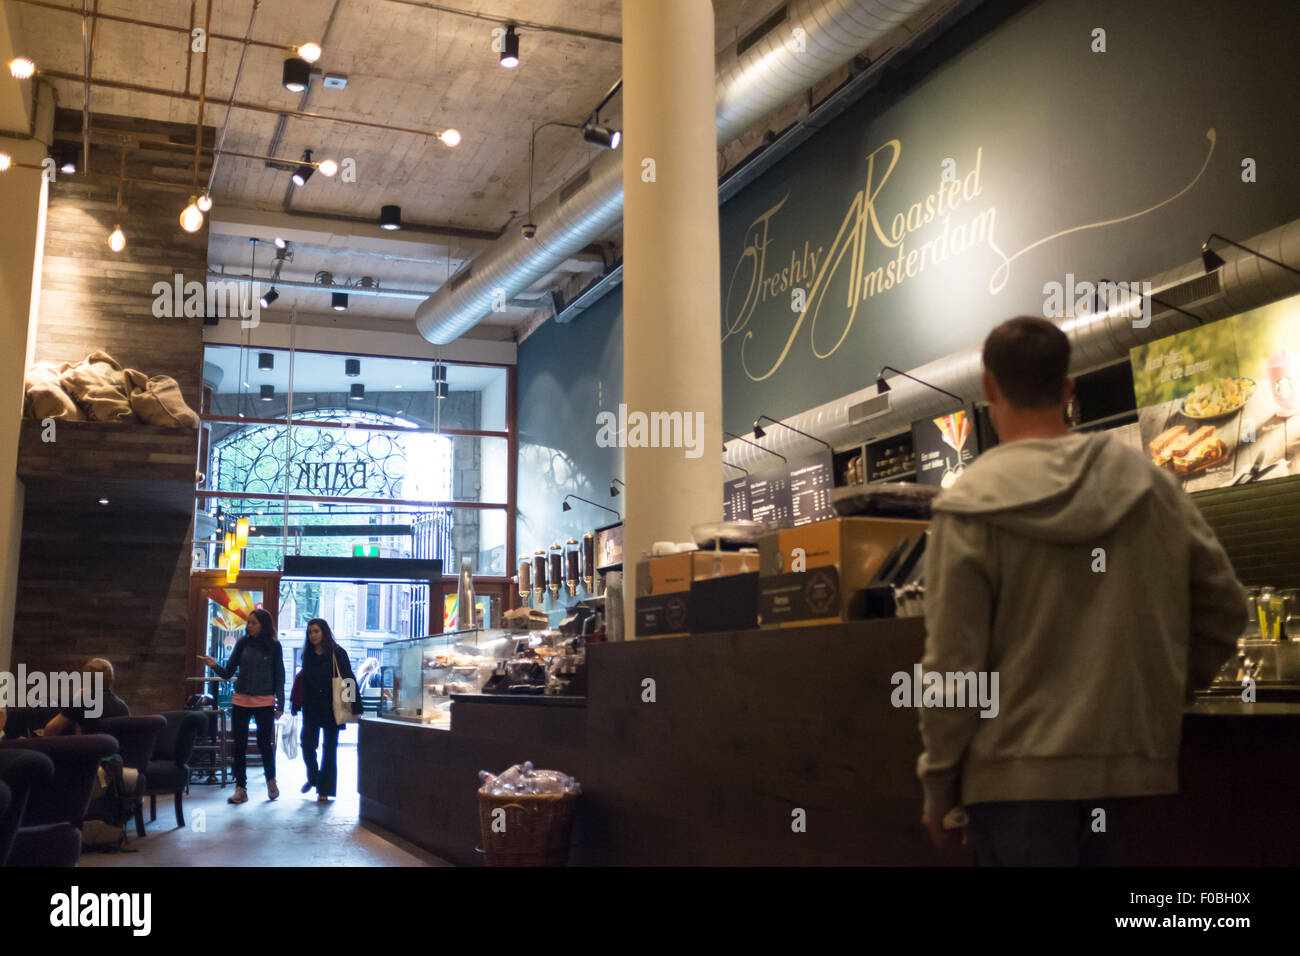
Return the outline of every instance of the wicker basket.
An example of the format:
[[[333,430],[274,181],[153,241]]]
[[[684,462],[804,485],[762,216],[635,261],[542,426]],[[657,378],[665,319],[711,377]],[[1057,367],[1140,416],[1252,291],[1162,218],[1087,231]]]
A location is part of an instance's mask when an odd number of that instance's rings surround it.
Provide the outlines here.
[[[492,795],[480,789],[478,793],[482,842],[486,866],[566,866],[569,857],[574,808],[578,794]],[[504,809],[505,828],[499,832],[493,830],[493,810]]]

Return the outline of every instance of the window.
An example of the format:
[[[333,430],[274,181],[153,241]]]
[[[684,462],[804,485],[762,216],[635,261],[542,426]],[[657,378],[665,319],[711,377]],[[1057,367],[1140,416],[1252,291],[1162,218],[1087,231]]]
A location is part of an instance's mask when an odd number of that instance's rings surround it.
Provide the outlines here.
[[[380,586],[376,584],[367,584],[366,589],[366,629],[374,631],[379,629],[380,604]]]

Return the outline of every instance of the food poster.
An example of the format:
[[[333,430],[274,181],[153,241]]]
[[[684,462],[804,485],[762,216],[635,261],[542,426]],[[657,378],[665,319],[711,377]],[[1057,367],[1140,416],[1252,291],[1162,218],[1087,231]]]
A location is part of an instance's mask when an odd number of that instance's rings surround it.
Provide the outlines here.
[[[977,452],[977,442],[973,433],[974,417],[970,410],[964,409],[946,415],[917,421],[911,426],[918,483],[950,487],[973,461]]]
[[[1300,472],[1300,295],[1153,342],[1130,351],[1142,442],[1153,462],[1178,477],[1188,492],[1273,479]]]

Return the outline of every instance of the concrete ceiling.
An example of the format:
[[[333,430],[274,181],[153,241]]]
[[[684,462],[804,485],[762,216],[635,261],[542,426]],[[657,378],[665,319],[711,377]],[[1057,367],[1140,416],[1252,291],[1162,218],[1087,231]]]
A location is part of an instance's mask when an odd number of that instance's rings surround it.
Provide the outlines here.
[[[214,182],[208,264],[231,275],[248,273],[251,237],[260,238],[257,274],[265,278],[277,234],[294,242],[293,261],[282,266],[282,278],[311,282],[317,271],[329,270],[337,283],[372,276],[384,287],[431,292],[503,229],[515,227],[527,206],[529,135],[534,125],[549,121],[582,122],[620,75],[620,0],[454,0],[446,5],[403,0],[261,0],[235,98],[246,103],[425,131],[460,130],[462,141],[453,149],[432,136],[237,108],[231,111],[225,150],[295,161],[309,148],[315,159],[354,160],[356,182],[315,174],[303,188],[291,188],[289,174],[258,160],[221,156]],[[93,77],[180,93],[179,97],[93,86],[91,113],[190,123],[196,120],[205,57],[191,53],[187,33],[101,19],[94,35]],[[7,13],[42,71],[83,74],[82,5],[70,0],[5,0]],[[534,183],[535,201],[550,194],[596,155],[576,130],[549,128],[538,136]],[[537,283],[535,307],[522,295],[509,310],[484,322],[484,334],[500,338],[534,319],[549,287],[580,284],[603,268],[595,249]],[[221,130],[236,78],[243,42],[209,38],[204,124]],[[101,13],[188,29],[206,17],[206,0],[98,0]],[[345,90],[325,89],[317,77],[302,95],[281,86],[282,63],[292,47],[311,40],[325,48],[315,68],[348,77]],[[717,48],[722,52],[780,5],[780,0],[714,0]],[[352,317],[410,321],[419,299],[352,296]],[[254,0],[212,0],[212,33],[243,38]],[[492,48],[494,27],[519,22],[521,64],[514,70],[502,69]],[[274,310],[327,314],[328,297],[314,290],[283,290]],[[73,79],[53,79],[60,106],[81,109],[84,86]],[[374,226],[381,204],[401,205],[404,230],[384,233]],[[610,126],[621,126],[621,97],[615,96],[600,118]],[[617,232],[608,237],[610,254],[620,241]]]

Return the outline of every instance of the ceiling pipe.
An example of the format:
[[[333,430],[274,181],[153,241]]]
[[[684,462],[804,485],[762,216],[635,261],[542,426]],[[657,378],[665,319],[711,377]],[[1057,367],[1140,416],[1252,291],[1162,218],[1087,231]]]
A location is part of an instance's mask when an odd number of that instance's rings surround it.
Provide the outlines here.
[[[443,131],[424,130],[381,123],[339,115],[331,115],[274,107],[236,100],[229,104],[231,108],[276,115],[338,123],[426,137],[440,138]],[[199,100],[199,95],[159,87],[102,78],[88,78],[91,86],[155,95],[167,98],[195,102]],[[59,79],[79,83],[88,81],[86,75],[42,68],[41,72],[46,78]]]
[[[344,292],[351,296],[367,296],[421,300],[428,297],[432,290],[391,289],[379,287],[367,288],[359,286],[346,286],[339,284],[326,286],[303,280],[288,280],[277,278],[251,276],[247,274],[231,274],[209,269],[208,276],[215,280],[231,281],[242,284],[255,283],[265,288],[289,289],[327,293]]]
[[[1209,321],[1226,318],[1300,292],[1300,277],[1240,249],[1229,259],[1225,251],[1225,265],[1207,275],[1199,254],[1189,262],[1149,278],[1153,295]],[[928,388],[902,378],[894,378],[889,392],[890,410],[885,414],[864,420],[857,408],[878,395],[875,384],[784,420],[802,430],[821,435],[838,448],[903,432],[916,420],[950,411],[953,403]],[[1127,359],[1131,348],[1197,326],[1194,320],[1173,309],[1153,305],[1149,328],[1137,328],[1121,302],[1104,311],[1059,323],[1071,342],[1071,374],[1076,374]],[[983,402],[981,345],[908,370],[913,376],[961,396],[968,403]],[[1242,243],[1293,267],[1300,267],[1300,222],[1300,218]],[[814,453],[821,447],[792,434],[769,432],[766,445],[789,458]],[[728,461],[761,471],[764,456],[739,443],[728,443],[725,450]]]
[[[167,31],[190,36],[192,32],[192,27],[167,24],[114,14],[95,12],[92,17],[96,20],[104,20],[123,23],[147,28]],[[81,15],[76,9],[43,0],[14,0],[14,2],[74,15]],[[251,44],[277,50],[292,50],[294,45],[260,40],[248,40]],[[244,38],[220,33],[209,33],[208,38],[244,44]]]
[[[509,298],[555,268],[573,252],[615,227],[623,214],[622,155],[616,150],[605,152],[573,180],[536,206],[532,220],[538,228],[534,239],[510,232],[478,257],[416,310],[416,325],[422,336],[437,345],[449,344],[491,312],[493,301]],[[718,143],[729,143],[754,123],[806,90],[927,6],[930,0],[806,0],[791,6],[787,20],[778,24],[718,75],[715,91]]]

